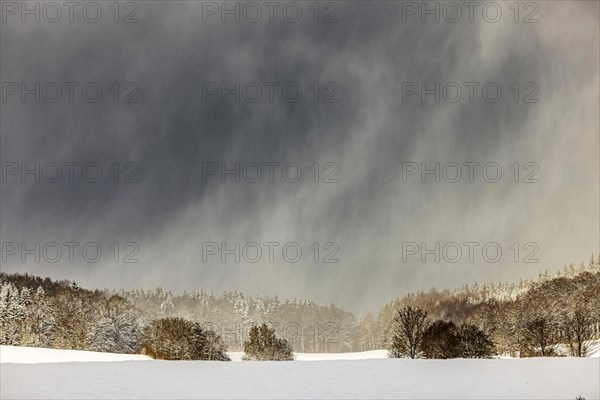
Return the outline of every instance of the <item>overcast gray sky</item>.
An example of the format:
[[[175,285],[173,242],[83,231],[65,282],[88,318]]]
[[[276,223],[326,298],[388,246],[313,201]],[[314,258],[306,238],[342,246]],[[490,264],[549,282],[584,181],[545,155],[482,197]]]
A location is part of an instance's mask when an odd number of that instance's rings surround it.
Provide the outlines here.
[[[103,14],[97,23],[86,22],[78,8],[74,10],[74,22],[69,23],[66,8],[57,23],[51,23],[55,10],[40,10],[40,23],[3,3],[1,31],[1,156],[4,174],[1,189],[2,270],[73,279],[87,287],[157,287],[175,290],[230,290],[335,303],[357,313],[374,310],[392,298],[429,287],[449,288],[476,281],[512,281],[572,262],[587,261],[599,248],[599,125],[598,2],[534,2],[540,9],[521,7],[516,23],[512,2],[497,2],[503,16],[495,23],[482,18],[483,4],[474,10],[474,22],[468,22],[467,8],[456,24],[443,20],[456,14],[449,8],[437,24],[430,15],[424,24],[403,2],[338,2],[330,6],[322,3],[317,18],[311,2],[297,2],[285,9],[290,20],[300,8],[302,15],[294,24],[282,17],[283,2],[274,9],[271,23],[266,6],[255,24],[243,20],[255,16],[253,9],[240,9],[240,23],[213,13],[212,3],[151,1],[121,7],[117,24],[111,2],[96,2]],[[8,242],[42,247],[51,242],[80,242],[73,263],[64,255],[55,263],[14,254]],[[223,264],[220,253],[201,259],[204,243],[260,243],[264,253],[257,263],[234,262],[231,254]],[[208,163],[261,163],[263,176],[257,183],[202,175]],[[56,183],[11,174],[13,166],[33,168],[36,161],[53,177],[52,162],[62,165],[63,177]],[[453,264],[455,246],[439,257],[406,254],[408,242],[423,243],[430,249],[452,242],[460,244],[463,256]],[[433,168],[437,161],[446,173],[437,184],[431,174],[423,184],[419,174],[402,175],[415,165]],[[246,86],[237,103],[231,93],[221,100],[220,83],[232,88],[256,81],[264,92],[254,104],[255,86]],[[442,98],[436,103],[433,95],[409,94],[406,82],[425,83],[431,89],[439,81]],[[83,181],[80,166],[91,161],[101,164],[103,175],[97,184]],[[77,255],[86,242],[98,242],[103,252],[101,260],[91,264]],[[293,264],[282,257],[282,245],[293,241],[302,247],[301,260]],[[283,180],[281,164],[299,163],[303,175],[296,183]],[[103,95],[95,104],[84,99],[81,88],[92,81],[101,86]],[[483,245],[491,243],[502,249],[502,259],[490,263],[482,256]],[[21,100],[22,85],[35,91],[35,82],[40,82],[40,103],[30,94]],[[131,241],[138,245],[135,264],[121,262],[134,247],[122,248]],[[499,165],[503,176],[494,184],[495,168],[482,175],[483,164]],[[263,242],[280,242],[270,263]],[[494,103],[481,96],[485,83],[490,99],[500,86],[503,95]],[[303,97],[292,103],[281,94],[284,85],[290,98],[300,86]],[[64,162],[79,162],[71,183]],[[278,162],[272,184],[265,163]],[[73,103],[69,101],[65,82],[75,82]],[[472,183],[467,180],[468,162],[476,162]],[[477,242],[472,262],[464,242]],[[455,163],[462,166],[463,177],[454,184]],[[338,263],[324,263],[323,258],[334,251]],[[456,86],[462,87],[462,98],[452,103]],[[111,244],[116,241],[121,249],[115,262]],[[475,82],[472,103],[465,82]],[[119,184],[114,181],[114,163],[119,162]],[[54,104],[55,85],[62,87],[62,95]],[[130,12],[138,23],[121,22]],[[273,86],[273,102],[268,99],[268,84]],[[315,162],[319,170],[318,183],[314,183]],[[254,177],[255,169],[248,167],[247,176]],[[496,9],[486,9],[491,20]],[[528,15],[538,23],[523,22]],[[520,172],[515,184],[515,162]],[[126,176],[140,182],[124,183]]]

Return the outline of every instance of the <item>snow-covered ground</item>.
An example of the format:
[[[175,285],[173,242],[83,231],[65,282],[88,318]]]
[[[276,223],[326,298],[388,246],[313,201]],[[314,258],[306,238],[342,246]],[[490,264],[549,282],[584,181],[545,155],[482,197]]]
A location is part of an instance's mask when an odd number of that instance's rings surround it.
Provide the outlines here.
[[[295,359],[297,361],[313,361],[354,360],[377,359],[386,359],[388,354],[387,350],[373,350],[373,351],[342,353],[294,353]],[[232,361],[242,361],[243,352],[227,352]]]
[[[574,399],[580,395],[588,400],[600,398],[600,358],[543,358],[475,360],[425,360],[383,359],[384,351],[328,355],[297,355],[297,359],[312,362],[249,362],[164,361],[148,360],[138,356],[56,350],[0,347],[0,397],[5,398],[270,398],[341,398],[532,399]]]
[[[79,362],[100,362],[123,361],[144,361],[152,360],[151,358],[143,355],[120,354],[83,351],[38,348],[26,347],[4,346],[0,346],[0,363],[12,363],[25,364],[48,363]],[[383,359],[387,358],[387,350],[375,350],[371,351],[346,353],[295,353],[295,359],[299,361],[349,360],[378,359]],[[227,352],[232,361],[242,361],[243,352]]]
[[[0,363],[13,363],[26,364],[49,363],[78,362],[106,362],[123,361],[146,360],[152,360],[151,358],[143,355],[134,355],[70,350],[63,350],[39,348],[28,347],[0,346]]]

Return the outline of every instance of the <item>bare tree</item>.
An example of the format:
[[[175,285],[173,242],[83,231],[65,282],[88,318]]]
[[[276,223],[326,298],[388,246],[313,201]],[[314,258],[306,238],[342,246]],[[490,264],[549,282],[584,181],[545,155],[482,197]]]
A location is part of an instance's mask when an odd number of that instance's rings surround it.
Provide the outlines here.
[[[527,353],[544,357],[548,356],[552,356],[556,354],[555,347],[552,341],[552,336],[554,332],[554,322],[551,317],[539,316],[527,322],[524,328],[524,337],[528,346]]]
[[[402,309],[397,311],[394,317],[392,333],[392,338],[389,349],[389,357],[394,358],[408,357],[413,359],[417,357],[420,344],[422,342],[423,336],[427,323],[427,313],[419,308],[414,308],[407,306]]]
[[[590,314],[586,308],[581,306],[576,306],[575,310],[570,310],[564,318],[562,322],[564,334],[569,346],[571,355],[577,357],[586,357],[589,353],[591,349],[590,340],[593,339],[594,334],[593,327],[593,320]]]

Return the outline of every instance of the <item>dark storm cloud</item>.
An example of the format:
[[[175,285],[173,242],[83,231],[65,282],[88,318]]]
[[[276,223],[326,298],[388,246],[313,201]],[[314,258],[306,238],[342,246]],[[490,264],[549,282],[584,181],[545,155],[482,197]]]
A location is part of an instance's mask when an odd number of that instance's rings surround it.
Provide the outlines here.
[[[341,2],[338,24],[313,24],[307,3],[300,3],[305,13],[300,22],[219,23],[216,18],[202,23],[200,2],[140,2],[139,24],[113,24],[110,13],[98,23],[22,23],[10,19],[2,25],[2,82],[99,82],[105,91],[101,102],[22,103],[11,99],[2,104],[2,162],[96,161],[104,167],[129,161],[139,165],[139,183],[115,184],[108,178],[98,183],[22,183],[13,178],[2,184],[2,240],[19,242],[79,240],[109,243],[134,241],[140,245],[140,264],[4,264],[3,269],[73,278],[91,286],[157,286],[178,289],[232,289],[291,297],[300,296],[324,302],[334,301],[363,312],[407,291],[437,286],[453,286],[474,280],[515,279],[586,257],[598,245],[598,139],[597,4],[542,2],[539,24],[514,24],[509,13],[498,23],[420,23],[417,18],[402,24],[400,2]],[[539,244],[538,264],[513,263],[508,253],[501,264],[401,262],[402,241],[495,241],[504,244],[533,241]],[[309,252],[300,263],[201,263],[201,243],[205,242],[294,241],[304,244],[335,242],[340,247],[338,264],[312,264]],[[506,175],[514,162],[540,164],[539,184],[516,185],[507,177],[495,185],[486,182],[426,184],[401,181],[402,162],[500,162]],[[300,162],[304,175],[300,182],[220,183],[217,177],[202,183],[202,162]],[[402,81],[420,82],[498,82],[504,90],[501,102],[483,102],[478,88],[476,102],[402,102]],[[304,97],[296,103],[283,101],[278,91],[274,102],[220,102],[216,96],[203,102],[202,82],[254,82],[299,82]],[[115,81],[139,84],[138,104],[114,104],[108,87]],[[540,87],[538,104],[513,103],[509,86],[514,82],[535,82]],[[310,87],[314,82],[338,84],[337,103],[314,103]],[[313,183],[310,164],[336,162],[338,183]]]

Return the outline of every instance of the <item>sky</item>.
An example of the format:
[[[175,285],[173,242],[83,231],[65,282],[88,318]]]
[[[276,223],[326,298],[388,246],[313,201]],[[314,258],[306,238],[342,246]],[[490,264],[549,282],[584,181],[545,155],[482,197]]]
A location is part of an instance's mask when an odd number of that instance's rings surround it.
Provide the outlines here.
[[[40,6],[38,17],[34,2],[2,2],[0,33],[2,97],[0,121],[2,270],[75,280],[84,287],[228,291],[334,303],[358,314],[374,311],[393,298],[421,289],[460,287],[463,283],[513,281],[584,260],[599,252],[599,7],[597,2],[537,1],[511,10],[512,2],[481,3],[472,10],[437,3],[358,1],[320,3],[317,11],[313,2],[235,3],[179,1],[121,2],[116,10],[112,2],[98,1],[87,7]],[[438,22],[422,10],[439,8]]]

